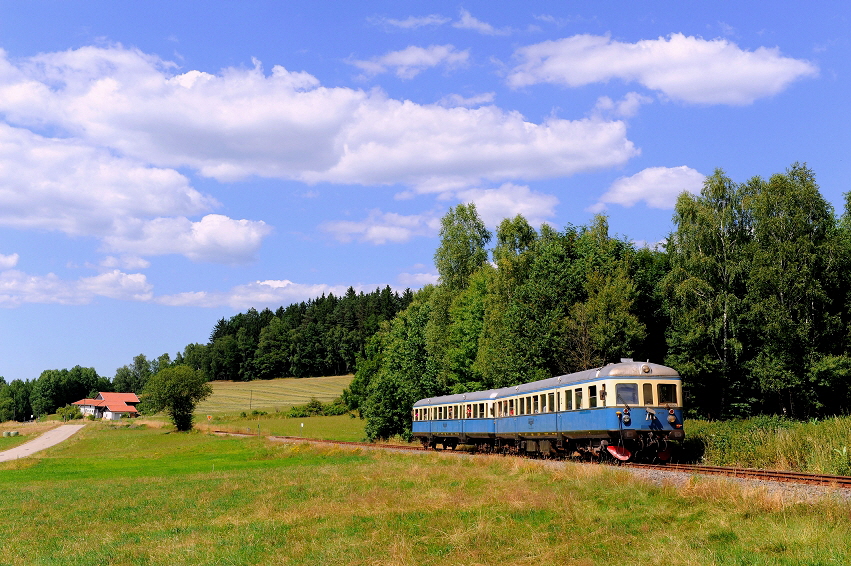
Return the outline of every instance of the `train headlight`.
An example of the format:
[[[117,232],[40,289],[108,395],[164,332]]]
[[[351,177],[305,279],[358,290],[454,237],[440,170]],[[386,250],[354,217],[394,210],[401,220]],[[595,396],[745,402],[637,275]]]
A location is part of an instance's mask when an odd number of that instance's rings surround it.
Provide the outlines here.
[[[624,414],[622,420],[624,425],[630,425],[631,421],[631,418],[629,414]]]
[[[669,416],[667,417],[667,421],[672,424],[676,422],[676,418],[675,413],[673,409],[669,409]]]

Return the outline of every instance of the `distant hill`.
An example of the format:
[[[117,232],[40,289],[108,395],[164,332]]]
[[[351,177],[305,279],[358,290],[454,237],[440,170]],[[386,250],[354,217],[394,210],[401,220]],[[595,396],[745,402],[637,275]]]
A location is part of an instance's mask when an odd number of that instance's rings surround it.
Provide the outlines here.
[[[258,380],[246,382],[220,381],[209,382],[213,388],[213,395],[198,405],[195,412],[201,414],[239,413],[243,411],[260,410],[271,412],[278,410],[283,411],[295,405],[305,404],[313,397],[322,402],[328,402],[340,396],[342,392],[352,381],[353,375],[306,378],[285,378],[269,380]]]

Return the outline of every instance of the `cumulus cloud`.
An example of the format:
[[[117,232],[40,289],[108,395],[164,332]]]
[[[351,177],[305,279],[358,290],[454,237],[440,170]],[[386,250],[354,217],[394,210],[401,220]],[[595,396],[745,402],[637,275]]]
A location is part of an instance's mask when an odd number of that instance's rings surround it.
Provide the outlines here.
[[[271,227],[262,221],[236,220],[217,214],[208,214],[199,221],[194,222],[184,217],[172,217],[130,221],[114,234],[104,238],[105,245],[111,250],[148,255],[181,254],[195,261],[212,261],[235,264],[244,263],[253,259],[254,253],[258,250],[263,238],[271,232]]]
[[[6,269],[10,269],[16,266],[19,259],[19,254],[13,253],[14,254],[6,255],[0,254],[0,270]]]
[[[359,221],[334,221],[323,224],[322,229],[330,233],[341,242],[349,242],[353,240],[375,244],[396,243],[403,243],[416,236],[434,236],[439,232],[440,220],[435,214],[411,215],[383,212],[379,210],[371,210],[366,220]]]
[[[457,197],[462,201],[475,203],[477,211],[486,225],[495,227],[505,218],[512,218],[518,214],[523,215],[531,225],[539,225],[555,215],[555,208],[559,202],[557,197],[531,190],[528,186],[520,186],[507,183],[496,189],[472,189],[458,192]]]
[[[686,191],[697,194],[702,188],[706,176],[687,166],[671,167],[654,167],[645,169],[634,175],[617,179],[600,199],[598,203],[591,208],[591,212],[598,212],[605,209],[607,204],[618,204],[622,206],[630,207],[643,200],[650,208],[668,209],[673,208],[677,198],[682,192]]]
[[[375,75],[394,70],[396,75],[403,79],[412,79],[423,70],[441,65],[450,69],[456,68],[465,65],[469,58],[469,50],[457,51],[453,45],[433,45],[426,48],[415,46],[410,46],[405,49],[388,53],[380,57],[369,60],[356,60],[351,63],[370,75]]]
[[[332,293],[338,297],[345,294],[350,285],[309,284],[297,283],[287,280],[265,280],[237,286],[225,292],[190,292],[161,296],[156,299],[157,303],[173,306],[217,307],[228,306],[239,310],[250,308],[273,307],[312,299],[324,294]],[[385,285],[351,285],[355,291],[370,292]]]
[[[627,43],[612,40],[609,36],[579,35],[553,41],[548,41],[518,49],[514,55],[520,62],[508,75],[508,83],[515,88],[541,83],[552,83],[575,87],[615,79],[639,83],[672,99],[699,104],[747,105],[758,99],[779,93],[796,80],[817,75],[817,67],[810,62],[783,56],[777,48],[761,47],[753,51],[744,50],[726,39],[707,40],[677,33],[664,38]]]
[[[443,107],[390,99],[380,91],[322,87],[314,76],[275,66],[267,76],[258,63],[252,69],[227,69],[216,75],[195,71],[175,75],[173,65],[135,50],[117,46],[106,48],[90,47],[36,56],[16,65],[0,56],[0,111],[14,124],[31,128],[51,127],[66,131],[69,137],[160,168],[191,167],[206,176],[229,182],[253,175],[305,181],[371,185],[403,183],[427,191],[522,179],[545,178],[619,165],[637,154],[622,122],[598,119],[568,120],[552,118],[540,124],[528,122],[521,114],[490,106],[472,109]]]
[[[175,242],[198,237],[197,230],[184,216],[167,218],[172,215],[195,215],[220,206],[216,200],[193,189],[187,178],[173,169],[149,166],[137,159],[115,156],[108,149],[95,147],[77,139],[46,138],[27,130],[0,123],[0,225],[21,229],[57,230],[72,236],[92,236],[107,242],[109,250],[144,255],[164,253],[182,253],[194,259],[232,264],[242,252],[242,261],[247,260],[259,246],[257,222],[229,220],[226,224],[231,227],[227,235],[234,240],[224,244],[203,240],[182,249],[172,243],[172,251],[161,252],[162,246],[146,247],[150,239],[131,238],[128,227],[155,226],[169,221],[174,228],[169,235]],[[179,234],[181,226],[187,232]]]
[[[412,273],[402,272],[397,278],[398,282],[402,285],[409,288],[420,288],[426,285],[433,284],[437,284],[439,280],[439,275],[436,273]]]
[[[72,305],[86,304],[98,297],[105,297],[124,300],[145,301],[152,299],[152,287],[143,274],[129,274],[116,270],[89,277],[85,277],[72,281],[63,280],[53,273],[45,275],[30,275],[18,270],[0,271],[0,307],[16,307],[26,303],[42,303]]]
[[[471,15],[469,11],[462,9],[460,11],[459,20],[453,23],[453,27],[472,30],[484,35],[509,35],[511,32],[510,28],[504,28],[500,29],[496,28],[490,24],[480,20]]]

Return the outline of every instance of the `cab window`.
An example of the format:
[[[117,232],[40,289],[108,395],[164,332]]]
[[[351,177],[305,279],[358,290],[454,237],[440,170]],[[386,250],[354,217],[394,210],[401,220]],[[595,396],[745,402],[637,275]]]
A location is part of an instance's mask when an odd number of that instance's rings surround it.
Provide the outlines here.
[[[616,385],[616,404],[634,405],[638,404],[638,383],[620,383]]]
[[[658,384],[657,387],[658,404],[677,404],[676,393],[676,385],[672,384]]]
[[[644,405],[654,405],[653,394],[653,389],[652,384],[646,382],[643,386],[643,397]]]

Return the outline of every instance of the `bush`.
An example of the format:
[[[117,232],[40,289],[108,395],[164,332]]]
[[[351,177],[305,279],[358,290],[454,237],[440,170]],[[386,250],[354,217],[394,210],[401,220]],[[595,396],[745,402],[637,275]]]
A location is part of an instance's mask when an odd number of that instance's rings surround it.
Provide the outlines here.
[[[63,421],[67,421],[77,419],[82,419],[83,417],[79,407],[75,405],[67,405],[58,409],[57,409],[56,413]]]
[[[345,414],[349,412],[348,408],[340,397],[327,404],[323,404],[315,398],[312,398],[306,405],[294,406],[286,413],[287,417],[292,418],[305,418],[313,416],[333,416]]]

